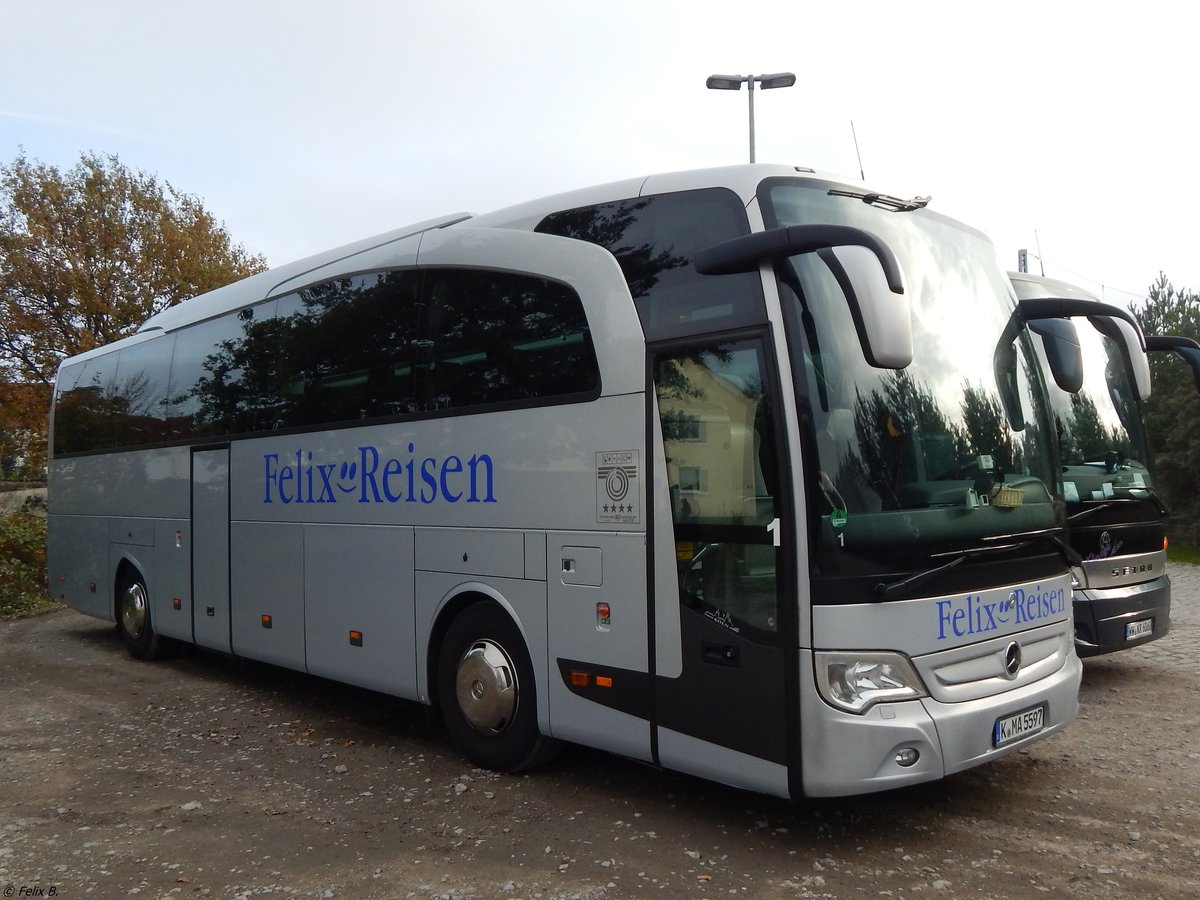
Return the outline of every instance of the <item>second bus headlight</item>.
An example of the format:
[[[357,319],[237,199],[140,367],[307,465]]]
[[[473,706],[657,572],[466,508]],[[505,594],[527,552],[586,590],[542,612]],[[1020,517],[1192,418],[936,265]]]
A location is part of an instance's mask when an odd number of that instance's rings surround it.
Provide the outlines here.
[[[927,696],[925,686],[910,661],[902,654],[890,652],[819,652],[814,654],[818,689],[825,700],[837,708],[854,713],[863,713],[877,703],[912,700]]]

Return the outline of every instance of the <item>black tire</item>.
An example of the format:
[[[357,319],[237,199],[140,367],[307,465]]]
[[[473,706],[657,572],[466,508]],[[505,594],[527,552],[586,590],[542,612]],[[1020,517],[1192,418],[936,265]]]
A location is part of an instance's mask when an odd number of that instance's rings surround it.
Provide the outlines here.
[[[160,635],[154,630],[150,602],[144,580],[139,573],[133,572],[126,577],[118,591],[116,611],[117,625],[123,641],[131,655],[142,660],[151,660],[170,655],[176,648],[176,642]]]
[[[514,772],[533,767],[551,758],[559,743],[542,735],[538,729],[535,679],[527,648],[513,620],[499,606],[484,602],[471,605],[458,614],[446,632],[438,658],[438,696],[443,722],[454,746],[477,766],[495,771]]]

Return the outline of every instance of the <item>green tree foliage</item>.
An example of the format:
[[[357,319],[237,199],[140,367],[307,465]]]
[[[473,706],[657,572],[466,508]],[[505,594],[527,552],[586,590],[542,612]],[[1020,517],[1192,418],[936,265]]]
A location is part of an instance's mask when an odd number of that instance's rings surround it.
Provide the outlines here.
[[[46,573],[46,519],[32,512],[20,511],[7,516],[0,514],[0,616],[35,609],[48,603],[44,586]]]
[[[247,254],[197,199],[144,172],[130,170],[114,155],[84,153],[73,168],[65,172],[22,156],[0,169],[0,394],[29,394],[19,386],[52,384],[59,360],[126,336],[151,315],[189,298],[265,269],[265,259]],[[30,444],[27,408],[6,401],[0,409],[0,432],[26,436],[19,456],[28,457],[45,438],[44,409]],[[6,421],[20,414],[20,423]]]
[[[1154,452],[1156,484],[1175,515],[1180,538],[1192,544],[1200,544],[1200,401],[1190,369],[1175,354],[1151,354],[1153,394],[1146,407],[1145,418],[1151,446]],[[1200,295],[1193,291],[1176,289],[1163,274],[1150,288],[1147,299],[1129,305],[1146,334],[1182,336],[1200,340]]]

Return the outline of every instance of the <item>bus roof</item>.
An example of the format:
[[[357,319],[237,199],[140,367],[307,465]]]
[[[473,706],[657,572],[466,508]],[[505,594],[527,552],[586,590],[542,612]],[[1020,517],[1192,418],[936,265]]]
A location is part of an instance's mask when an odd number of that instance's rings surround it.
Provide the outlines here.
[[[532,229],[548,213],[653,194],[668,193],[714,187],[724,187],[734,191],[747,205],[753,201],[759,184],[764,178],[777,177],[813,176],[839,182],[848,181],[844,177],[820,173],[805,167],[764,164],[745,164],[732,166],[664,173],[602,184],[533,200],[491,212],[474,218],[471,223],[472,227],[503,227]]]

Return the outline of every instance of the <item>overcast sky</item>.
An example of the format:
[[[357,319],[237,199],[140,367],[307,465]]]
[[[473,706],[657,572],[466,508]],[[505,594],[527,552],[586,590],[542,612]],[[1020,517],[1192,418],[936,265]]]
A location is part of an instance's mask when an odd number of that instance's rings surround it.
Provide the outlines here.
[[[994,240],[1000,265],[1015,270],[1019,247],[1031,252],[1031,269],[1082,284],[1121,304],[1142,297],[1162,271],[1176,287],[1200,290],[1200,183],[1194,171],[1200,152],[1197,46],[1200,11],[1187,2],[1029,2],[730,2],[397,0],[0,0],[0,162],[10,163],[23,148],[27,157],[68,170],[85,150],[109,153],[200,198],[237,241],[275,265],[404,224],[463,210],[478,213],[563,190],[656,172],[744,162],[748,159],[747,94],[705,90],[707,75],[793,71],[797,85],[755,95],[757,158],[859,177],[852,122],[868,183],[889,193],[933,195],[932,207],[980,228]]]

